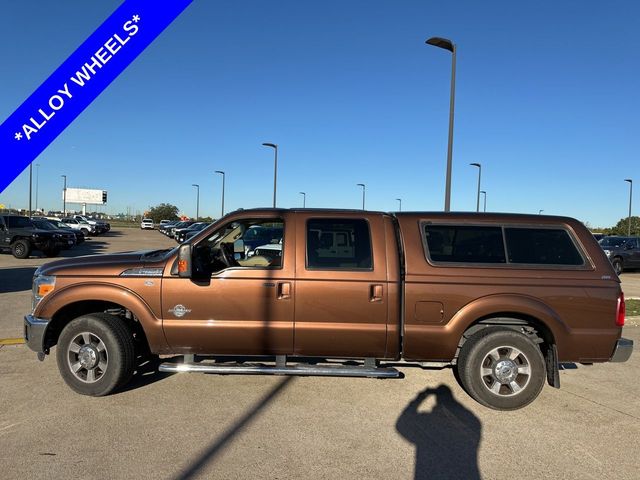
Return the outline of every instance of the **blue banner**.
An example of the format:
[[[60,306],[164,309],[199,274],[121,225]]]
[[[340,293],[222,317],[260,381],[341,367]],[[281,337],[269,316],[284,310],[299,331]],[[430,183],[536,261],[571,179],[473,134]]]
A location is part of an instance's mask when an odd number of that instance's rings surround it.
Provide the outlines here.
[[[192,0],[127,0],[4,122],[0,126],[0,193],[4,190],[144,49],[190,4]]]

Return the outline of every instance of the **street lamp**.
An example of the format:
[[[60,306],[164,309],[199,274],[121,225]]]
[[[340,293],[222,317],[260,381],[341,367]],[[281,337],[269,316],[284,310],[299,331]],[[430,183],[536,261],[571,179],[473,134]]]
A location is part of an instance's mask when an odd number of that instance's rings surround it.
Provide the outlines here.
[[[200,186],[197,184],[192,184],[192,186],[196,187],[197,191],[197,206],[196,217],[196,221],[200,220],[199,219],[199,190]]]
[[[539,210],[539,215],[543,212],[545,211],[542,209]]]
[[[63,217],[66,217],[66,203],[67,177],[66,175],[61,175],[61,178],[62,176],[64,180],[63,191]]]
[[[631,179],[625,179],[624,181],[629,183],[630,187],[629,194],[629,201],[628,222],[628,236],[631,236],[631,222],[632,202],[632,190],[633,180]]]
[[[486,200],[487,194],[486,196],[486,191],[480,191],[480,193],[484,195],[484,204],[483,211],[486,212]]]
[[[362,209],[365,210],[365,196],[366,188],[365,184],[360,183],[356,185],[362,187]]]
[[[36,183],[35,202],[35,206],[36,212],[38,209],[38,195],[39,175],[39,170],[40,164],[35,164],[36,168]]]
[[[439,37],[433,37],[426,40],[426,44],[430,45],[450,51],[452,54],[452,71],[451,78],[450,101],[449,124],[448,147],[446,176],[445,199],[445,210],[446,212],[450,211],[451,183],[452,159],[453,136],[454,114],[455,92],[456,53],[456,45],[450,40]]]
[[[303,197],[303,208],[306,208],[306,192],[299,192]]]
[[[29,218],[31,217],[32,213],[32,164],[31,162],[29,165],[29,214]]]
[[[277,182],[277,173],[278,151],[278,145],[273,143],[262,143],[263,146],[270,147],[274,149],[274,178],[273,201],[273,208],[276,208],[276,204]]]
[[[477,197],[477,206],[476,211],[479,212],[480,200],[481,177],[481,171],[482,167],[480,163],[471,163],[470,166],[478,167],[478,176]]]
[[[399,210],[401,213],[402,209],[402,199],[400,198],[396,198],[396,201],[400,202],[399,203]]]
[[[224,216],[224,211],[225,191],[225,172],[223,171],[216,171],[213,173],[221,174],[222,176],[222,190],[221,211],[221,217]]]

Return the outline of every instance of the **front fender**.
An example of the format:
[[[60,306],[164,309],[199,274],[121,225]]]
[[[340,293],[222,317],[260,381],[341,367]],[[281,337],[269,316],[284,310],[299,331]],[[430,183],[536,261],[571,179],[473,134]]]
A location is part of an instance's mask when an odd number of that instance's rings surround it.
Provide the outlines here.
[[[80,302],[94,301],[109,302],[120,306],[132,312],[139,321],[143,328],[151,351],[159,353],[169,351],[162,327],[162,320],[155,315],[152,308],[143,298],[133,291],[123,286],[105,282],[95,281],[88,281],[81,284],[74,284],[55,290],[48,295],[44,297],[33,313],[38,318],[53,319],[55,315],[64,308]]]

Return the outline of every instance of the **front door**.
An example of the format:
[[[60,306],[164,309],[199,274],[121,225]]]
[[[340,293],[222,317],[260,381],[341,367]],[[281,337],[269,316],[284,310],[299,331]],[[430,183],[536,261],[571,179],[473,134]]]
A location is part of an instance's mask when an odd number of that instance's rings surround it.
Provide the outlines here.
[[[382,215],[372,215],[367,218],[347,215],[299,213],[296,221],[297,271],[295,307],[295,355],[346,357],[384,357],[386,347],[389,298],[384,235],[372,235],[372,232],[384,232]]]
[[[168,343],[176,353],[260,355],[291,354],[293,349],[295,236],[286,233],[288,213],[277,217],[269,216],[233,219],[195,244],[193,250],[194,278],[184,278],[168,275],[163,278],[162,293],[163,326]],[[270,256],[254,255],[253,250],[260,245],[243,248],[243,236],[257,228],[270,230],[277,238],[265,238],[265,244],[282,245],[280,255]]]

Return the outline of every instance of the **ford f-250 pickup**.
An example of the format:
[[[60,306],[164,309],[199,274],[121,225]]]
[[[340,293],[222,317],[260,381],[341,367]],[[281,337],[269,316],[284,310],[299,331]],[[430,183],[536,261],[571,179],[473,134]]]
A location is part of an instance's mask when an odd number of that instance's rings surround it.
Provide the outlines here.
[[[226,216],[175,249],[82,257],[53,262],[38,268],[33,280],[33,311],[24,318],[27,344],[43,359],[55,345],[60,373],[71,389],[86,395],[103,396],[124,385],[136,371],[136,358],[145,355],[184,355],[184,361],[161,363],[161,371],[189,371],[380,377],[398,377],[400,372],[384,362],[414,362],[431,361],[451,363],[462,387],[477,401],[491,408],[506,410],[523,407],[535,399],[546,382],[559,388],[559,362],[627,361],[634,344],[621,336],[624,319],[624,299],[617,274],[591,234],[579,221],[569,218],[533,215],[406,212],[394,214],[361,211],[260,209],[239,211]],[[242,236],[260,227],[274,236],[260,243],[279,245],[279,255],[261,255],[247,249]],[[258,362],[230,365],[223,356],[243,356]],[[351,359],[341,363],[326,359]]]

